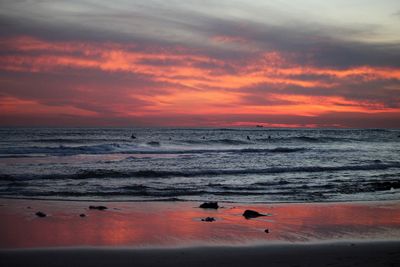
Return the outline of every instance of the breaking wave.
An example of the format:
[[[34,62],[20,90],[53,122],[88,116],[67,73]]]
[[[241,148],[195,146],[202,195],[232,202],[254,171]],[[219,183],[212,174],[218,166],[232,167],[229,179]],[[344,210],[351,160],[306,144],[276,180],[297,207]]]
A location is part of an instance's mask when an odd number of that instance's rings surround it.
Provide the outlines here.
[[[359,165],[337,166],[315,166],[293,167],[276,167],[261,169],[232,169],[218,170],[180,171],[152,170],[143,170],[125,171],[101,169],[91,170],[82,170],[72,174],[52,174],[28,176],[23,177],[24,180],[31,179],[79,179],[102,178],[155,178],[178,177],[202,177],[232,175],[260,175],[267,174],[290,173],[308,173],[317,172],[352,171],[379,170],[384,170],[394,168],[400,168],[400,162],[389,164],[373,164]],[[10,175],[0,176],[0,180],[10,180],[19,179]]]
[[[44,147],[40,146],[20,147],[13,147],[5,149],[0,149],[0,154],[3,157],[27,157],[30,155],[34,156],[43,155],[66,156],[84,154],[184,154],[189,153],[193,154],[212,153],[260,153],[264,152],[269,153],[286,153],[303,151],[307,149],[302,147],[294,148],[287,147],[267,148],[256,148],[220,149],[173,149],[163,148],[159,142],[148,142],[148,147],[142,147],[134,145],[126,145],[114,143],[110,144],[105,144],[86,146],[66,146],[62,145],[58,146],[51,146]]]

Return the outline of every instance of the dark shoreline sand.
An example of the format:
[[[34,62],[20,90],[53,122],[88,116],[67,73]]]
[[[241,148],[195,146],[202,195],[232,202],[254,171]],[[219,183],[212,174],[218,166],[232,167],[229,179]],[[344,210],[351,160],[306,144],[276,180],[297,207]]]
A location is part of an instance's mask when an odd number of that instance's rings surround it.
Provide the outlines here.
[[[397,266],[400,262],[400,201],[344,203],[248,204],[219,203],[224,207],[217,210],[200,209],[198,202],[112,202],[96,203],[86,202],[22,200],[0,199],[0,266],[7,266],[246,266],[251,265],[278,266]],[[247,220],[241,215],[245,209],[252,209],[271,215]],[[104,205],[109,208],[104,211],[88,209],[89,205]],[[46,213],[48,217],[40,218],[34,214],[38,211]],[[206,217],[213,217],[217,220],[213,222],[200,221]],[[87,217],[80,217],[82,213]]]
[[[314,244],[296,244],[242,247],[200,247],[164,249],[131,249],[121,248],[117,249],[109,248],[73,248],[14,250],[0,250],[0,266],[14,267],[19,266],[49,266],[53,267],[76,266],[96,267],[103,266],[185,266],[199,267],[210,266],[289,266],[294,267],[311,266],[393,266],[397,266],[400,262],[400,242],[364,242],[362,243],[336,243]]]

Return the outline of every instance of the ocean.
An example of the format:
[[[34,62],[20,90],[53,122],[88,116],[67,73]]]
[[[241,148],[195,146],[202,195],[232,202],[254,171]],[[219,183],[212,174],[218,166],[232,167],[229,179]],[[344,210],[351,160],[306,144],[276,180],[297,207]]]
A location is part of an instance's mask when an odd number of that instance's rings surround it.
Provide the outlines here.
[[[249,203],[361,201],[400,200],[400,130],[374,129],[273,129],[260,128],[194,128],[147,128],[0,128],[0,197],[11,198],[106,201],[217,201]]]

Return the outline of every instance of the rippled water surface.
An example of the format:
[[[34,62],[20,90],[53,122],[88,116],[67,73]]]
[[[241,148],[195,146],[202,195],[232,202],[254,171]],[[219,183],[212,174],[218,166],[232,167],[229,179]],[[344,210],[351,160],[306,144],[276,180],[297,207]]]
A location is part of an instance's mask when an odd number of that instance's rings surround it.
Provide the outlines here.
[[[0,196],[21,198],[115,200],[211,200],[241,202],[293,202],[383,200],[400,200],[400,131],[377,129],[360,130],[280,129],[254,128],[238,129],[109,129],[91,128],[47,129],[13,129],[1,128],[0,133]]]

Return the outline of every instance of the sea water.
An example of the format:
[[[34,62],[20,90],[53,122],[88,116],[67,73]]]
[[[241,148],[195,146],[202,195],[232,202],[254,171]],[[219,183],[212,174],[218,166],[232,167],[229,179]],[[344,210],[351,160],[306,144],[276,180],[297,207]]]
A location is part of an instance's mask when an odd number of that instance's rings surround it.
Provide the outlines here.
[[[148,128],[0,128],[0,197],[48,199],[116,201],[211,201],[244,202],[248,203],[269,202],[316,202],[339,201],[400,200],[400,130],[376,129],[273,129],[260,128],[203,128],[197,129]]]

